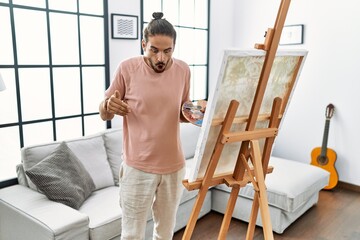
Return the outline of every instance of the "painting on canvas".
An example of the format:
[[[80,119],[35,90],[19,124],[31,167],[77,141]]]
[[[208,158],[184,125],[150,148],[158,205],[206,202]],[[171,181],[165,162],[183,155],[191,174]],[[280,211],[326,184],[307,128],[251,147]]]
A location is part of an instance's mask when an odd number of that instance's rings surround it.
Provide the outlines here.
[[[236,100],[240,103],[235,117],[244,117],[249,116],[265,57],[265,52],[260,50],[252,50],[248,51],[236,50],[225,50],[222,65],[217,83],[213,91],[210,95],[202,125],[200,134],[195,153],[192,171],[189,176],[189,182],[193,181],[204,176],[205,172],[210,160],[221,127],[221,123],[224,118],[231,100]],[[276,55],[268,81],[261,106],[259,115],[269,115],[271,111],[273,100],[276,96],[282,98],[282,106],[280,112],[283,118],[291,96],[293,92],[307,54],[306,50],[279,50]],[[235,165],[241,142],[226,144],[221,155],[215,174],[220,174],[232,172]],[[247,126],[243,123],[233,123],[230,131],[242,131]],[[263,128],[267,127],[268,121],[258,121],[255,128]]]

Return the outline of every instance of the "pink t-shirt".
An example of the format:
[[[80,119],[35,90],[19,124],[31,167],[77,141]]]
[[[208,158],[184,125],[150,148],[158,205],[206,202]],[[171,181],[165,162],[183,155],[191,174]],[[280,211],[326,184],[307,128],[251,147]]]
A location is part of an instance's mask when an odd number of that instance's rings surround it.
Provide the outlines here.
[[[124,160],[127,165],[146,172],[162,174],[172,173],[182,168],[185,163],[184,156],[181,147],[179,127],[181,107],[184,102],[189,100],[190,70],[187,64],[180,60],[174,59],[170,68],[161,73],[157,73],[150,67],[146,64],[143,56],[139,56],[123,61],[118,67],[115,73],[114,78],[109,88],[106,90],[105,94],[108,98],[117,90],[119,90],[121,98],[127,102],[133,111],[123,118],[123,148]]]

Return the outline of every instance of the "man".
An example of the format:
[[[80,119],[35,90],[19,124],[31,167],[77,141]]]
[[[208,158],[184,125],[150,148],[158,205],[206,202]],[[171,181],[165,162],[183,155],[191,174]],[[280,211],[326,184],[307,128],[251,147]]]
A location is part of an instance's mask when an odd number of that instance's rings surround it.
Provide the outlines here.
[[[181,182],[185,173],[185,162],[180,143],[179,128],[179,121],[186,121],[181,114],[181,107],[184,102],[189,101],[190,70],[187,64],[180,60],[172,58],[176,40],[176,32],[174,28],[166,19],[162,19],[163,13],[153,13],[153,18],[144,30],[144,38],[141,43],[144,51],[144,56],[133,57],[124,61],[118,66],[113,81],[105,93],[105,98],[99,106],[100,115],[103,120],[110,120],[116,115],[123,116],[123,163],[120,170],[120,205],[122,209],[122,228],[121,239],[143,239],[149,210],[151,207],[154,221],[154,230],[153,239],[172,239],[176,213],[179,204],[183,189]]]

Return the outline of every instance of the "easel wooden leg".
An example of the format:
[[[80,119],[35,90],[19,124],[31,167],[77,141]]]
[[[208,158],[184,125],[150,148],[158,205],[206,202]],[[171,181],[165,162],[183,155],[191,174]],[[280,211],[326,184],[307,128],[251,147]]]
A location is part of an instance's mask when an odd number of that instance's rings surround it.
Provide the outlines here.
[[[249,223],[246,236],[246,240],[248,240],[253,239],[255,230],[257,217],[258,213],[259,205],[259,201],[258,192],[255,192],[252,206],[251,214],[250,216]]]
[[[267,194],[265,183],[265,177],[264,177],[261,157],[261,153],[258,140],[250,140],[253,156],[254,171],[258,186],[259,190],[254,196],[259,201],[253,201],[259,203],[260,210],[263,226],[264,238],[267,240],[272,240],[273,238],[272,226],[269,209],[268,205]],[[255,209],[259,209],[255,206],[253,206],[251,218],[255,219],[256,222],[257,212]]]
[[[226,211],[224,215],[218,238],[220,240],[226,239],[227,234],[230,224],[233,212],[236,202],[240,188],[236,186],[232,188],[231,192],[227,205]]]
[[[196,224],[199,214],[201,209],[208,190],[208,188],[202,187],[199,191],[196,201],[189,219],[188,223],[186,227],[183,235],[182,240],[190,240]]]
[[[246,239],[253,239],[254,234],[255,230],[257,217],[259,208],[259,195],[257,190],[254,194],[254,196],[252,208],[247,232]],[[265,179],[272,147],[274,140],[274,138],[267,138],[265,141],[263,152],[262,160],[262,164],[264,173],[264,179]],[[279,118],[278,118],[280,111],[282,100],[281,98],[275,98],[273,102],[273,106],[271,115],[269,123],[269,128],[276,127],[278,127],[279,123]]]
[[[231,190],[230,197],[229,197],[226,209],[224,216],[219,234],[218,239],[226,239],[227,234],[235,207],[238,196],[240,190],[240,186],[234,185]],[[239,155],[238,162],[239,171],[236,171],[236,175],[234,174],[236,178],[236,180],[241,179],[243,179],[246,167],[241,159],[242,155]]]

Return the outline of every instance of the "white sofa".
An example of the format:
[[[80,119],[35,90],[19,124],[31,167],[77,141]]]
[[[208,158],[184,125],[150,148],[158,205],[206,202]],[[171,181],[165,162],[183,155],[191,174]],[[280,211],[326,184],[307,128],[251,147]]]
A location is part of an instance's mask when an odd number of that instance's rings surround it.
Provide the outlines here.
[[[119,239],[121,231],[121,211],[118,200],[118,173],[121,162],[122,130],[118,129],[111,129],[94,135],[66,141],[67,145],[83,164],[91,176],[96,188],[77,210],[63,204],[49,200],[46,196],[38,191],[36,187],[25,174],[24,170],[29,169],[50,154],[61,143],[57,142],[26,147],[21,150],[22,163],[17,168],[19,184],[5,188],[0,189],[0,240],[26,240],[74,239],[78,240],[87,239]],[[191,158],[194,154],[199,128],[189,124],[181,124],[183,148],[186,158]],[[185,227],[197,193],[184,190],[184,192],[178,212],[177,221],[175,231]],[[200,215],[203,216],[211,210],[211,194],[208,194]],[[151,239],[153,222],[150,215],[146,232],[146,239]]]
[[[95,184],[95,188],[78,210],[57,202],[52,201],[39,191],[26,175],[24,171],[29,169],[50,154],[61,143],[57,142],[26,147],[21,150],[22,163],[17,168],[19,184],[5,188],[0,189],[0,239],[9,240],[25,239],[29,240],[70,239],[80,240],[85,239],[119,239],[121,231],[121,209],[118,202],[118,172],[121,162],[122,133],[120,129],[111,129],[94,135],[66,141],[67,145],[83,164]],[[318,192],[326,185],[329,177],[326,171],[309,165],[272,157],[271,164],[275,167],[274,172],[268,175],[266,180],[269,199],[269,205],[274,231],[280,233],[308,209],[318,202]],[[224,212],[230,189],[221,185],[210,190],[207,195],[199,217],[203,216],[211,210]],[[189,124],[181,124],[181,136],[184,154],[187,160],[187,166],[191,166],[200,128]],[[189,217],[198,192],[185,190],[178,211],[175,231],[185,227]],[[251,207],[253,190],[250,184],[246,187],[241,189],[233,217],[248,221]],[[152,239],[152,220],[150,215],[146,231],[146,239]],[[257,224],[261,226],[261,220],[259,216]]]

